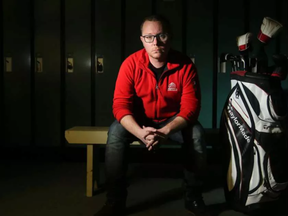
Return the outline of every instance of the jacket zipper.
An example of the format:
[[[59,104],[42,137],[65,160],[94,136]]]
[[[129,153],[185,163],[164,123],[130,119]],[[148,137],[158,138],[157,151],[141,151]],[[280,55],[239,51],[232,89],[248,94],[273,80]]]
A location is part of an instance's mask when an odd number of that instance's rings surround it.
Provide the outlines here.
[[[155,100],[156,102],[155,107],[156,105],[155,110],[155,116],[156,118],[154,119],[158,119],[158,105],[157,107],[158,103],[158,89],[159,89],[157,81],[156,80],[156,85],[155,90],[156,88],[155,95]]]
[[[158,102],[158,94],[159,88],[158,83],[161,79],[164,73],[168,71],[169,70],[164,71],[163,72],[160,76],[158,82],[153,72],[151,71],[153,74],[156,81],[155,92],[155,119],[158,119],[158,107],[160,106],[157,106]],[[144,70],[148,70],[147,69],[145,66],[141,68]]]
[[[164,73],[168,71],[166,70],[165,72],[164,70],[160,76],[158,82],[156,79],[156,89],[155,87],[156,91],[156,95],[155,93],[156,98],[156,102],[155,115],[157,120],[158,118],[159,110],[158,110],[160,106],[160,104],[157,104],[161,102],[159,101],[158,100],[159,95],[158,97],[158,95],[162,93],[160,92],[158,83],[160,83],[160,81],[162,78]]]

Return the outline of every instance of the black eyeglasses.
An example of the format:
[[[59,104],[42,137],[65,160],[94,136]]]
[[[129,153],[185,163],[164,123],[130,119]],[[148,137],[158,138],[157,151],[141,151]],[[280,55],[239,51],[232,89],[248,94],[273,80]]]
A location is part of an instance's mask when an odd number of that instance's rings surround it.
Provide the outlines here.
[[[159,33],[161,34],[153,35],[144,35],[140,37],[143,37],[145,42],[148,43],[152,43],[157,36],[157,39],[163,42],[166,42],[168,38],[168,34],[164,33]]]

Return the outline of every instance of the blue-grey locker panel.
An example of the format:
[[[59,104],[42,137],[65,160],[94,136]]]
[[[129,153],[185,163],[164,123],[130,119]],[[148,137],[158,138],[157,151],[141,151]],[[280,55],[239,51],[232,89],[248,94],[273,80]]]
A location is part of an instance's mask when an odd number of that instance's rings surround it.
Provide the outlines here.
[[[221,53],[227,52],[239,55],[236,39],[239,36],[245,34],[244,21],[243,4],[243,0],[236,1],[239,8],[239,12],[237,14],[234,9],[236,4],[234,1],[226,0],[221,0],[218,5],[219,9],[218,24],[218,52],[219,58]],[[226,68],[226,73],[218,73],[217,88],[217,127],[219,127],[219,123],[223,107],[227,98],[228,94],[230,91],[230,80],[231,66],[227,61]]]
[[[281,40],[280,48],[280,52],[284,53],[284,54],[288,55],[288,17],[287,13],[288,9],[288,1],[282,1],[281,10],[281,15],[282,19],[281,23],[283,24],[283,31],[280,36]]]
[[[119,68],[122,62],[122,55],[121,44],[122,40],[125,41],[122,37],[122,31],[123,31],[121,23],[122,18],[121,15],[121,1],[114,1],[98,0],[95,4],[95,26],[96,24],[95,34],[96,40],[95,38],[96,57],[103,57],[104,62],[103,65],[103,73],[96,73],[95,84],[95,100],[96,104],[95,119],[95,124],[98,126],[109,126],[114,119],[112,112],[112,103],[115,83]]]
[[[30,63],[30,42],[31,38],[30,31],[30,1],[28,0],[19,1],[15,0],[3,0],[3,23],[4,57],[10,57],[4,61],[5,65],[5,69],[12,72],[8,72],[4,71],[4,91],[5,117],[4,122],[5,132],[4,136],[6,145],[29,146],[31,141],[31,101],[30,92],[31,88]]]
[[[270,17],[277,20],[276,9],[276,1],[274,1],[263,3],[263,1],[257,0],[252,0],[254,1],[250,1],[250,30],[254,35],[254,40],[258,40],[257,36],[260,30],[262,22],[264,17]],[[273,65],[272,56],[276,51],[276,41],[277,40],[273,39],[266,45],[265,50],[268,56],[269,60],[269,65]],[[259,5],[261,5],[261,9],[260,10]],[[258,10],[256,9],[259,8]]]
[[[140,26],[143,21],[143,19],[151,14],[152,8],[151,1],[143,0],[137,0],[139,1],[131,0],[126,0],[125,27],[125,57],[126,57],[138,50],[143,48],[142,42],[140,40],[141,31],[140,30]],[[136,8],[141,8],[141,10],[136,10]]]
[[[212,128],[212,106],[213,88],[213,73],[217,73],[217,71],[213,71],[213,0],[206,0],[204,1],[187,1],[187,43],[187,54],[191,57],[195,57],[195,63],[197,67],[201,87],[202,97],[202,106],[199,119],[204,128]]]
[[[282,21],[283,27],[284,25],[283,31],[280,36],[281,40],[280,41],[280,52],[287,55],[288,57],[288,17],[287,13],[288,9],[288,1],[282,1],[281,10]],[[285,90],[288,91],[288,78],[287,76],[286,80],[282,81],[282,85]]]
[[[37,0],[35,3],[35,10],[34,14],[35,18],[35,75],[35,143],[39,146],[60,146],[60,86],[61,85],[60,80],[60,0],[52,0],[48,1],[44,0]]]
[[[156,2],[156,7],[155,9],[157,14],[160,14],[164,16],[170,21],[172,28],[173,35],[172,46],[175,50],[182,51],[182,43],[186,43],[182,40],[182,31],[183,25],[182,27],[183,22],[182,18],[183,14],[182,9],[182,0],[173,0],[175,1],[167,0],[155,0]]]
[[[66,111],[66,129],[75,126],[80,126],[91,125],[91,11],[91,0],[73,1],[65,0],[65,16],[66,56],[69,61],[69,68],[66,72]]]
[[[0,52],[0,146],[3,145],[4,145],[4,136],[5,132],[4,119],[4,79],[3,75],[4,69],[4,65],[3,46],[3,12],[2,1],[0,1],[0,7],[1,5],[0,12]]]

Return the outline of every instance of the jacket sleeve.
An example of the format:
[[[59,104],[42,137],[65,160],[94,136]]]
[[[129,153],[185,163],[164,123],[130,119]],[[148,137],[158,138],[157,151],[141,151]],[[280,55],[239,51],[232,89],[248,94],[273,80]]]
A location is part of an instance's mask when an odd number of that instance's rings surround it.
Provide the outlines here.
[[[134,85],[133,76],[135,68],[135,64],[131,57],[128,57],[122,64],[119,71],[115,86],[113,102],[113,114],[116,119],[120,122],[121,119],[126,115],[133,115],[133,105],[134,89]]]
[[[183,87],[181,99],[180,111],[177,115],[182,117],[188,121],[188,123],[194,123],[198,118],[200,112],[201,104],[201,94],[199,81],[198,77],[197,70],[194,64],[190,63],[186,68],[184,72],[183,80],[182,81]]]

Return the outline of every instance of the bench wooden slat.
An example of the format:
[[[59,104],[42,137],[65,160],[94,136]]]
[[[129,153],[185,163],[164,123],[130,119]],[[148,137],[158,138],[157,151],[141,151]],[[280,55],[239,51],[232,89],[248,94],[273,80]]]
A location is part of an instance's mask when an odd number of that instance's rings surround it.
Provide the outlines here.
[[[65,131],[65,137],[68,143],[73,144],[106,144],[107,139],[107,135],[109,127],[102,127],[84,126],[76,126]],[[135,141],[131,144],[134,145],[140,145],[140,141]]]

